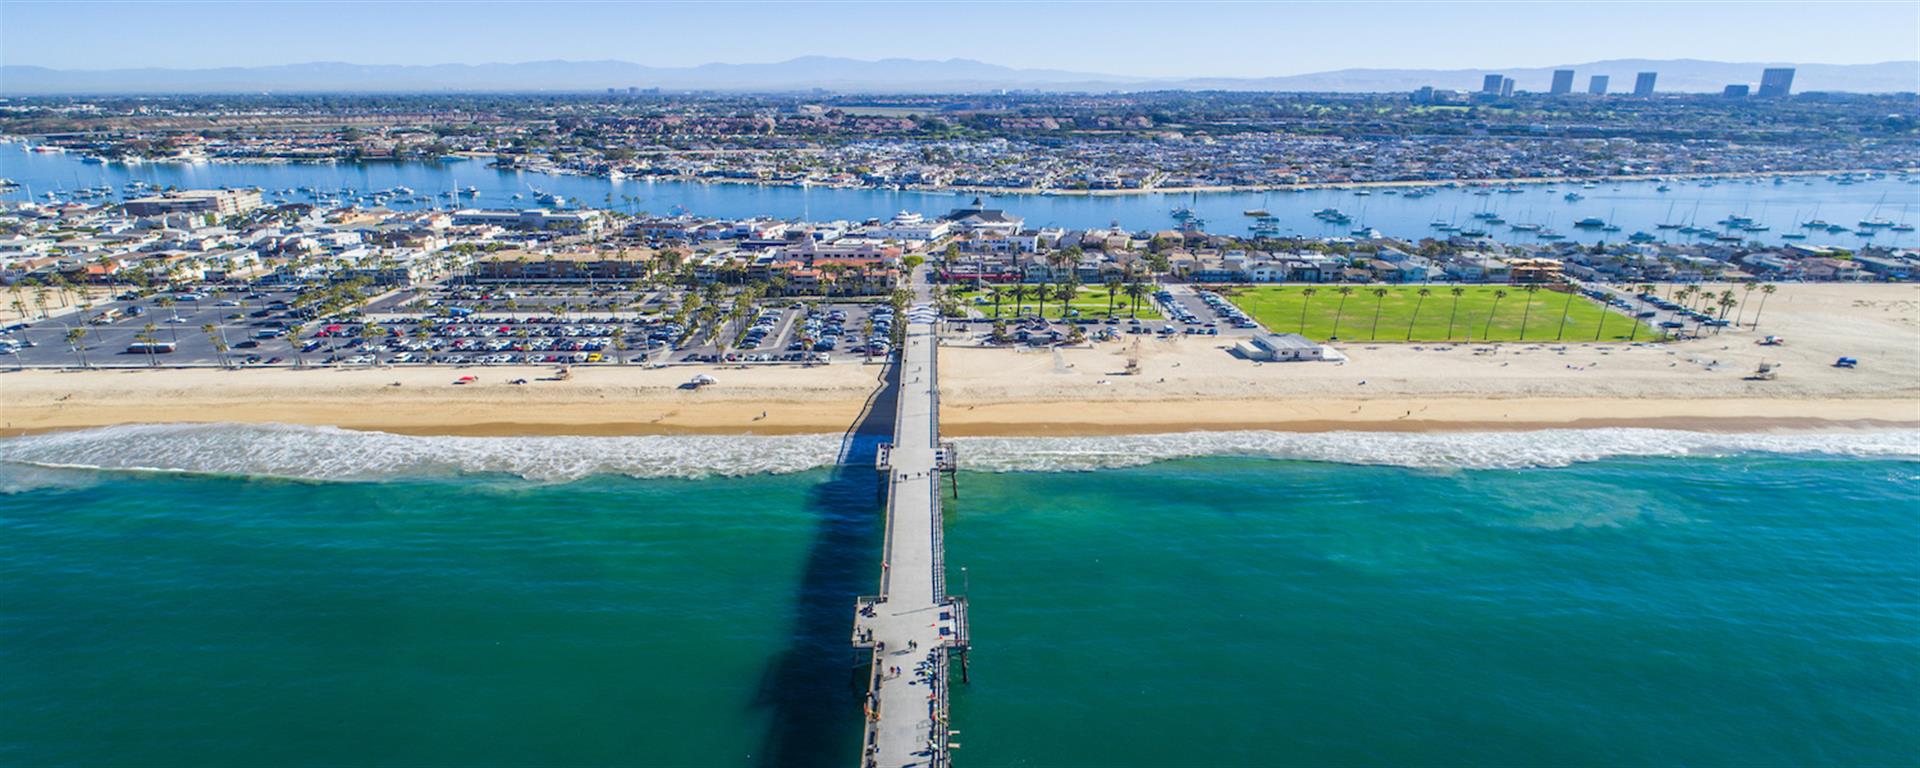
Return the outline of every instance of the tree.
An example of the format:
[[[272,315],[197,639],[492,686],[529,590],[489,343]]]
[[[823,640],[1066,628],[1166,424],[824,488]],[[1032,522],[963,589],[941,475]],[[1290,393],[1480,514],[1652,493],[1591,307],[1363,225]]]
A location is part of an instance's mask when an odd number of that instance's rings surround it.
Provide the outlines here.
[[[1760,303],[1756,310],[1756,316],[1752,327],[1757,329],[1761,315],[1764,311],[1765,305],[1769,297],[1777,291],[1777,286],[1773,284],[1769,283],[1761,285],[1759,289],[1763,295]]]
[[[1057,290],[1056,297],[1060,304],[1063,319],[1071,309],[1071,303],[1078,295],[1078,286],[1070,281],[1059,286]]]
[[[1575,293],[1572,287],[1568,286],[1566,292],[1566,296],[1563,305],[1563,312],[1561,317],[1556,335],[1556,341],[1563,340],[1564,336],[1565,327],[1570,311],[1571,303],[1574,299]]]
[[[1535,296],[1540,289],[1538,285],[1530,285],[1524,286],[1523,290],[1526,294],[1526,303],[1523,312],[1523,322],[1520,334],[1520,340],[1524,342],[1530,314],[1531,306]]]
[[[227,367],[228,362],[226,356],[227,348],[222,339],[217,325],[210,323],[201,325],[201,330],[206,334],[213,345],[220,359],[222,367]]]
[[[1385,296],[1390,292],[1383,288],[1373,288],[1372,293],[1376,298],[1376,311],[1370,331],[1370,340],[1377,340],[1377,328]]]
[[[1124,289],[1125,294],[1130,298],[1130,318],[1136,318],[1139,306],[1144,297],[1148,295],[1150,291],[1145,282],[1136,279],[1128,283]]]
[[[1496,289],[1494,292],[1494,301],[1490,308],[1488,318],[1483,329],[1483,340],[1491,340],[1490,332],[1491,324],[1494,320],[1499,302],[1509,294],[1503,289]]]
[[[1038,305],[1038,314],[1040,318],[1045,319],[1045,304],[1049,298],[1053,297],[1053,284],[1046,282],[1042,282],[1035,287],[1034,292],[1034,296]]]
[[[1123,288],[1124,284],[1119,278],[1111,278],[1106,281],[1104,285],[1109,298],[1109,305],[1108,318],[1113,317],[1116,297],[1119,291]]]
[[[1023,311],[1023,305],[1024,299],[1028,297],[1029,293],[1025,285],[1016,283],[1009,291],[1013,298],[1016,304],[1016,317],[1019,317]],[[998,311],[996,307],[996,318],[998,315]]]
[[[1309,305],[1313,296],[1318,293],[1318,289],[1313,287],[1302,288],[1303,299],[1299,327],[1299,333],[1305,336],[1305,322]]]
[[[84,327],[70,328],[66,334],[65,338],[71,349],[75,353],[81,368],[88,368],[85,356],[84,340],[89,331]]]
[[[1336,318],[1330,340],[1338,340],[1338,333],[1344,310],[1344,304],[1347,299],[1355,291],[1351,286],[1341,286],[1335,290],[1340,296],[1340,300],[1337,306]]]
[[[1455,286],[1450,289],[1450,293],[1453,297],[1452,306],[1449,316],[1449,323],[1447,335],[1447,340],[1451,342],[1452,332],[1455,326],[1455,319],[1457,315],[1458,304],[1465,291],[1463,287]]]
[[[304,329],[304,325],[296,323],[287,327],[287,339],[290,347],[296,358],[297,367],[304,367],[304,353],[300,340],[300,335]]]
[[[1421,287],[1416,292],[1417,296],[1416,307],[1411,316],[1408,327],[1406,336],[1406,340],[1410,341],[1414,328],[1417,323],[1418,316],[1425,299],[1433,293],[1429,288]]]
[[[153,322],[147,322],[141,332],[136,335],[135,339],[143,344],[148,357],[150,367],[157,367],[157,361],[155,357],[155,347],[157,339],[153,332],[158,328]]]
[[[994,318],[999,318],[1001,304],[1005,293],[1000,287],[997,286],[987,289],[987,294],[991,301],[994,308]]]

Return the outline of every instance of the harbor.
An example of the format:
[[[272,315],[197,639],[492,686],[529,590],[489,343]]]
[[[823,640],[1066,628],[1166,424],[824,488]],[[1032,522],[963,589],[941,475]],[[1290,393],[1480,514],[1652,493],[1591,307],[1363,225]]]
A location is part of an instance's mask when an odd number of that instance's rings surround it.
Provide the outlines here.
[[[1498,242],[1543,243],[1711,242],[1723,236],[1772,244],[1903,246],[1920,242],[1911,229],[1920,222],[1920,179],[1904,173],[1748,176],[1735,178],[1512,183],[1460,182],[1449,185],[1328,187],[1285,191],[1232,191],[1106,195],[1022,194],[986,195],[991,204],[1020,214],[1030,226],[1087,229],[1117,226],[1132,231],[1175,230],[1187,225],[1222,234],[1338,238],[1378,235],[1413,240],[1477,234]],[[671,180],[618,179],[490,168],[482,161],[327,163],[87,163],[71,153],[40,153],[17,143],[0,145],[5,174],[19,185],[0,191],[0,200],[108,202],[164,188],[257,187],[267,202],[390,208],[395,210],[450,209],[602,208],[638,216],[753,217],[821,222],[884,219],[904,210],[934,215],[965,203],[974,193]],[[1603,221],[1600,227],[1574,226],[1587,217]],[[1720,225],[1730,217],[1743,217],[1739,227]]]

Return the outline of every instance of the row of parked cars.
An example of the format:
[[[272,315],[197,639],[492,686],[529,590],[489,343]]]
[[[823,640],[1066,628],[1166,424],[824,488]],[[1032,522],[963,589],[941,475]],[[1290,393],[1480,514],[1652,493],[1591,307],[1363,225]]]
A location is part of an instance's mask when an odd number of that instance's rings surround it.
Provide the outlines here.
[[[1671,329],[1685,328],[1685,323],[1676,318],[1681,317],[1700,325],[1711,327],[1724,327],[1731,324],[1725,320],[1649,293],[1638,296],[1642,301],[1674,314],[1678,317],[1659,323],[1660,328]],[[1633,307],[1631,303],[1608,294],[1604,298],[1595,297],[1612,306],[1631,311]],[[1658,313],[1651,311],[1641,311],[1636,316],[1642,319],[1650,319]],[[1591,295],[1604,292],[1590,290],[1582,292]]]
[[[1235,327],[1248,329],[1258,327],[1256,322],[1239,308],[1224,297],[1215,292],[1202,290],[1198,292],[1198,296],[1223,321]]]

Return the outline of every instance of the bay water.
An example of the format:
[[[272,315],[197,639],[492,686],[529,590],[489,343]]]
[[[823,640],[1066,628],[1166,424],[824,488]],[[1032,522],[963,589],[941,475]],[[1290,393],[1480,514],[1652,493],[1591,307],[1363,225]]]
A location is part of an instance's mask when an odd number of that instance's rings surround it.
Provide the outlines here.
[[[1657,224],[1696,224],[1710,229],[1730,215],[1747,216],[1769,230],[1740,233],[1743,238],[1781,246],[1784,234],[1806,233],[1803,243],[1856,248],[1865,245],[1910,247],[1920,242],[1913,233],[1880,230],[1870,239],[1801,227],[1818,218],[1852,230],[1861,219],[1882,218],[1913,225],[1920,216],[1920,181],[1899,175],[1843,183],[1820,176],[1673,182],[1640,181],[1602,182],[1588,189],[1574,183],[1520,185],[1516,194],[1477,194],[1470,188],[1437,188],[1430,195],[1412,199],[1388,190],[1315,189],[1292,192],[1151,193],[1118,195],[985,194],[858,188],[822,188],[669,180],[611,179],[489,168],[484,161],[325,163],[87,163],[72,153],[34,153],[20,143],[0,143],[0,174],[22,185],[0,193],[0,199],[45,201],[47,192],[63,198],[82,188],[104,186],[125,197],[129,181],[184,188],[261,187],[270,201],[313,202],[316,192],[366,194],[405,187],[429,202],[388,201],[384,206],[403,210],[456,205],[446,192],[473,187],[474,196],[458,198],[457,207],[508,208],[549,207],[535,192],[563,196],[562,207],[587,206],[658,215],[689,214],[727,218],[766,217],[819,221],[883,219],[903,210],[937,217],[976,198],[1024,218],[1029,227],[1097,228],[1117,225],[1133,232],[1175,228],[1174,210],[1187,207],[1207,221],[1207,231],[1244,236],[1255,225],[1247,210],[1269,210],[1281,234],[1337,238],[1367,227],[1396,238],[1447,237],[1432,224],[1443,220],[1468,230],[1481,225],[1502,242],[1540,242],[1532,233],[1477,221],[1474,213],[1496,214],[1509,223],[1549,226],[1570,241],[1621,243],[1636,230],[1679,243],[1690,239]],[[1618,233],[1572,226],[1582,218],[1599,218],[1622,228]],[[1343,210],[1353,221],[1333,224],[1311,215],[1324,207]],[[1567,201],[1569,191],[1585,198]]]

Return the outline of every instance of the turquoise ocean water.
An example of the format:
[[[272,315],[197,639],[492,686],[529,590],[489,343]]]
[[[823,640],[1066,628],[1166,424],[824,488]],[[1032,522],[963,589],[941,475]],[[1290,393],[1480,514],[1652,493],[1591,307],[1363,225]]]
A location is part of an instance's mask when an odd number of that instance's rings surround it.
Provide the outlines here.
[[[1199,456],[1154,440],[979,442],[1006,462],[963,472],[947,523],[951,584],[973,600],[973,679],[953,693],[958,765],[1914,765],[1920,747],[1920,435],[1796,440],[1590,432],[1602,455],[1512,458],[1587,435],[1218,437],[1236,456]],[[365,437],[320,429],[158,428],[0,441],[0,765],[185,765],[847,765],[857,752],[856,658],[846,644],[852,596],[872,589],[880,531],[872,470],[828,467],[832,440],[772,439],[734,458],[696,442],[685,461],[664,460],[684,439],[577,439],[574,456],[535,440]],[[1369,464],[1302,460],[1337,448]],[[255,446],[242,460],[212,446]],[[1084,471],[998,471],[1015,465]]]

